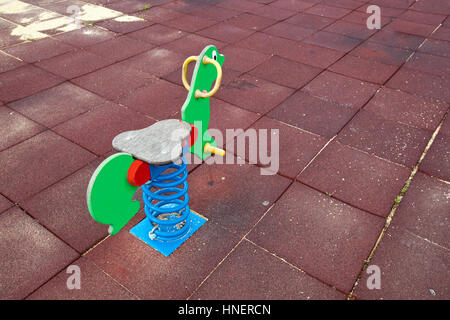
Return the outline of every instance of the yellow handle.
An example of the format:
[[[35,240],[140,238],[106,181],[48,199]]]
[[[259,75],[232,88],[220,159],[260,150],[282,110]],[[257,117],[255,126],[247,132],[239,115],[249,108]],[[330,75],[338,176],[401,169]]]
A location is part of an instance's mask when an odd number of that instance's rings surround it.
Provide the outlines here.
[[[201,90],[196,90],[195,95],[196,98],[207,98],[213,96],[218,90],[219,89],[222,77],[222,70],[220,65],[216,60],[209,58],[205,55],[203,59],[203,64],[212,64],[216,67],[217,71],[217,76],[214,87],[211,91],[205,93],[200,91]]]
[[[184,61],[182,71],[182,80],[183,84],[188,91],[190,90],[190,86],[187,80],[187,68],[189,63],[195,61],[197,61],[198,57],[196,56],[193,56],[189,57]]]
[[[216,154],[222,156],[226,155],[225,154],[225,150],[219,148],[213,147],[210,143],[206,143],[204,147],[204,152],[207,153],[211,153]]]

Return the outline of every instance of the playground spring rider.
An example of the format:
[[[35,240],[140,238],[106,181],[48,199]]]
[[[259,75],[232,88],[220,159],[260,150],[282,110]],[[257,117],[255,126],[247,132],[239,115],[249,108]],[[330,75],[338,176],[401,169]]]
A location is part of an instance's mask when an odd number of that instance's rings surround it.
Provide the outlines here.
[[[110,225],[108,232],[112,235],[117,234],[135,215],[139,211],[140,203],[131,199],[139,186],[142,187],[146,218],[132,228],[130,232],[166,256],[170,254],[193,234],[207,220],[189,209],[188,185],[187,180],[188,175],[185,154],[189,150],[203,160],[213,153],[223,156],[225,151],[218,148],[215,141],[207,132],[210,116],[210,97],[216,93],[220,86],[224,56],[219,54],[215,46],[210,45],[204,48],[200,55],[187,58],[182,67],[182,81],[189,94],[181,109],[182,120],[172,119],[160,121],[144,129],[124,132],[113,138],[112,146],[120,152],[109,157],[102,162],[91,177],[87,192],[87,203],[91,215],[97,222]],[[196,62],[190,85],[186,78],[187,66],[190,62]],[[214,82],[214,87],[208,92]]]

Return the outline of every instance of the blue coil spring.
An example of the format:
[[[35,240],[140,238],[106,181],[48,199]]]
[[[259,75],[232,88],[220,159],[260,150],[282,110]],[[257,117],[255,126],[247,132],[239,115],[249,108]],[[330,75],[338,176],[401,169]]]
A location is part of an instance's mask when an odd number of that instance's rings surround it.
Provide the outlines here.
[[[166,174],[162,173],[142,186],[143,192],[143,198],[145,205],[145,212],[147,217],[154,227],[152,231],[153,237],[150,235],[151,238],[166,241],[179,239],[189,230],[190,218],[189,197],[187,193],[188,189],[187,176],[188,176],[186,159],[182,155],[180,164],[173,163],[166,166],[164,173],[170,169],[175,171]],[[153,187],[157,191],[151,191]]]

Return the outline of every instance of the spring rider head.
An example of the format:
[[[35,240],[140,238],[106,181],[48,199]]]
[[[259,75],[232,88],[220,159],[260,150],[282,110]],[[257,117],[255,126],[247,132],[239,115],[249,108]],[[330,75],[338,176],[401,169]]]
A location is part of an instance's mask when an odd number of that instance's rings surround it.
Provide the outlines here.
[[[222,76],[222,66],[224,59],[214,46],[206,46],[199,56],[189,57],[183,64],[182,79],[184,85],[189,92],[186,100],[182,107],[182,120],[176,119],[162,120],[144,129],[124,132],[114,138],[112,144],[115,149],[120,152],[109,157],[101,163],[92,176],[87,189],[87,202],[89,211],[93,219],[100,223],[109,225],[109,233],[114,236],[133,218],[140,208],[140,202],[132,199],[138,187],[142,188],[146,218],[132,228],[130,232],[166,256],[168,256],[206,222],[206,219],[189,208],[187,161],[185,155],[189,150],[203,160],[212,153],[224,156],[225,151],[216,147],[215,141],[208,133],[210,113],[210,97],[216,93],[219,88]],[[191,82],[187,82],[186,75],[187,65],[194,60],[196,63]]]

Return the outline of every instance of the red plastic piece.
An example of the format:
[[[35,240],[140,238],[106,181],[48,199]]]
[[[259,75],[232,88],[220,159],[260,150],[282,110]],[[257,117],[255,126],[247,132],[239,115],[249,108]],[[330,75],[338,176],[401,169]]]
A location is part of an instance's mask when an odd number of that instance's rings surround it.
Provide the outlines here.
[[[127,177],[128,182],[132,185],[135,186],[140,186],[144,184],[151,179],[151,176],[149,166],[147,163],[140,160],[135,160],[131,165],[128,170]]]
[[[195,125],[191,124],[192,129],[191,132],[190,136],[188,142],[189,140],[189,146],[193,146],[195,143],[198,137],[198,129]]]

